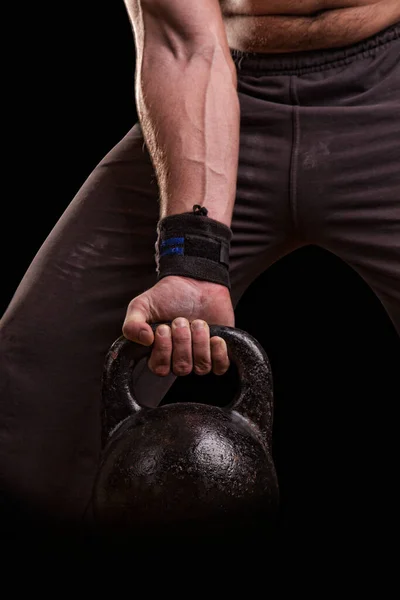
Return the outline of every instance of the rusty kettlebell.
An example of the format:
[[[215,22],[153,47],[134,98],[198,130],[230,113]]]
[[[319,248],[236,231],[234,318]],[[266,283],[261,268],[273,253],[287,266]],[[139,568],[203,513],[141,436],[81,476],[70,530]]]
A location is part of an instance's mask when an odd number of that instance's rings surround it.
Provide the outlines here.
[[[103,373],[102,454],[92,496],[92,509],[95,522],[102,527],[129,535],[158,535],[167,534],[199,536],[228,531],[234,532],[274,528],[278,513],[279,493],[277,477],[271,451],[273,414],[273,385],[269,360],[261,345],[245,331],[236,328],[210,325],[210,336],[221,336],[226,341],[230,359],[237,368],[240,384],[233,401],[224,407],[194,402],[177,402],[150,408],[139,405],[132,392],[132,372],[135,367],[152,349],[120,337],[112,345],[107,355]],[[152,325],[154,331],[159,323]]]

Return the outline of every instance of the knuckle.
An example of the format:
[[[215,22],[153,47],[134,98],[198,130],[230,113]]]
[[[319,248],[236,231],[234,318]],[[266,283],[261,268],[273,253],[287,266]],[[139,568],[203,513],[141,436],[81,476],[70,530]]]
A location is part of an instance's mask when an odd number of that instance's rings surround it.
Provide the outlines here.
[[[151,357],[148,363],[148,367],[152,373],[160,376],[164,376],[169,374],[170,370],[170,358],[166,356],[162,357],[156,355]]]
[[[210,344],[209,338],[206,333],[201,335],[197,335],[193,337],[192,343],[193,347],[197,349],[199,352],[202,351],[208,351]]]
[[[214,368],[213,371],[214,375],[225,375],[225,373],[229,370],[227,369],[220,369]]]
[[[148,362],[148,366],[151,371],[155,374],[161,376],[166,375],[170,372],[171,360],[171,352],[166,351],[161,353],[158,349],[153,349]]]
[[[197,361],[194,366],[194,370],[196,374],[201,375],[205,375],[211,372],[212,367],[211,363],[205,360],[206,361]]]
[[[212,368],[214,373],[217,374],[224,374],[229,368],[229,362],[222,360],[213,360],[213,364]]]
[[[213,338],[211,345],[212,360],[213,366],[213,373],[217,375],[221,375],[225,374],[228,370],[230,365],[230,361],[228,355],[227,348],[226,344],[224,340],[220,338]]]
[[[191,334],[189,329],[184,328],[180,328],[180,329],[174,332],[173,333],[173,337],[175,345],[176,343],[186,345],[190,345],[191,343]]]
[[[221,370],[227,370],[229,366],[229,361],[225,359],[221,358],[213,358],[212,364],[213,362],[213,368],[215,368]]]
[[[189,375],[192,370],[192,365],[185,361],[186,362],[180,361],[176,362],[174,362],[173,367],[173,371],[175,375],[180,376]]]
[[[168,365],[158,365],[151,371],[156,375],[162,377],[163,377],[167,376],[170,372],[170,366]]]
[[[172,351],[172,342],[169,340],[157,338],[154,343],[154,352],[155,352],[163,356],[166,355]]]

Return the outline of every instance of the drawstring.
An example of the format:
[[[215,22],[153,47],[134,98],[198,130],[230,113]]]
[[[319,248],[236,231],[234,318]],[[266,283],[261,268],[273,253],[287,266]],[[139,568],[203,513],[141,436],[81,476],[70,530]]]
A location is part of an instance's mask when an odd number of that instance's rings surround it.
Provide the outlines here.
[[[206,216],[208,215],[208,211],[206,208],[199,205],[194,205],[193,208],[193,212],[195,215]]]

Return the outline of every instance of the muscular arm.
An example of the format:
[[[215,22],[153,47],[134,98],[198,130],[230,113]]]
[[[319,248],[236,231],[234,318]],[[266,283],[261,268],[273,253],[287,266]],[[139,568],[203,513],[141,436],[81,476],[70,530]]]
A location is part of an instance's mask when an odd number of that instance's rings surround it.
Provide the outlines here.
[[[240,117],[236,73],[230,54],[218,0],[125,0],[135,39],[136,51],[136,72],[135,93],[138,116],[157,176],[160,192],[160,217],[190,211],[195,203],[208,207],[210,217],[230,226],[236,191]]]

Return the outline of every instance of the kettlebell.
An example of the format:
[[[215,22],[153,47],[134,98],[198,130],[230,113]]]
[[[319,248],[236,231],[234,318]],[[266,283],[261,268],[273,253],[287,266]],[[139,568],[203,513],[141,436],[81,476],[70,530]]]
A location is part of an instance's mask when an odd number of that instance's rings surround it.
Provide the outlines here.
[[[102,453],[92,496],[92,510],[95,523],[105,531],[120,532],[125,535],[153,535],[199,536],[250,531],[272,531],[276,523],[279,506],[279,487],[271,450],[273,417],[273,384],[270,363],[264,350],[257,340],[245,331],[231,327],[210,325],[210,336],[220,336],[226,341],[229,357],[236,367],[240,383],[233,399],[227,406],[219,407],[203,402],[176,402],[151,408],[138,404],[132,389],[132,374],[136,364],[151,353],[151,348],[132,342],[121,336],[111,345],[105,360],[102,383]],[[160,323],[152,324],[153,332]]]

